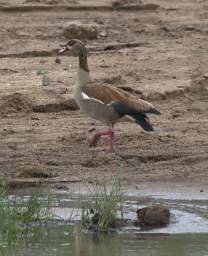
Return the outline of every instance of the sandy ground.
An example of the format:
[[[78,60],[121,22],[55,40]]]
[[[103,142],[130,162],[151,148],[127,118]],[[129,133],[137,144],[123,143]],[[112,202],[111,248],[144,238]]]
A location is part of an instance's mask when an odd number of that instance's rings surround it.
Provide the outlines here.
[[[62,6],[56,5],[56,1],[15,1],[0,1],[0,113],[1,117],[0,128],[0,177],[13,181],[33,182],[40,176],[51,182],[58,181],[91,182],[97,178],[105,178],[108,182],[119,176],[125,183],[179,181],[208,182],[208,40],[208,3],[204,0],[167,1],[163,0],[141,1],[133,1],[120,10],[112,7],[111,1],[68,1],[59,2]],[[95,126],[102,130],[102,125],[84,116],[79,110],[73,111],[69,109],[68,99],[71,99],[77,68],[77,59],[69,56],[60,56],[61,63],[56,63],[55,60],[60,43],[67,41],[63,34],[63,27],[71,20],[87,23],[95,23],[99,26],[100,34],[97,40],[85,40],[89,51],[89,63],[92,75],[96,79],[125,89],[152,102],[163,114],[157,117],[150,116],[155,129],[152,133],[143,132],[137,125],[123,123],[116,125],[116,154],[109,154],[105,152],[107,140],[103,139],[97,148],[88,148],[85,137],[85,131]],[[39,72],[46,69],[52,82],[48,87],[42,87],[42,76]],[[133,4],[137,6],[146,6],[146,10],[127,8]],[[93,10],[92,6],[98,6]]]

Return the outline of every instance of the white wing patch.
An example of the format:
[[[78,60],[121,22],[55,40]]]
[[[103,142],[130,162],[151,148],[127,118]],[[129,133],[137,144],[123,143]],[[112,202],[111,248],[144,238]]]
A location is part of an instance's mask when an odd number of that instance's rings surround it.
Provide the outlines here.
[[[113,122],[113,120],[118,118],[118,116],[115,112],[113,108],[109,105],[108,105],[101,101],[93,97],[89,97],[86,93],[82,92],[81,93],[82,98],[80,101],[80,109],[89,116],[93,118],[104,122],[108,124]]]
[[[93,102],[93,101],[101,104],[106,105],[106,104],[99,100],[95,98],[91,97],[90,97],[86,94],[82,92],[83,101],[84,100],[88,100]]]
[[[83,99],[90,99],[90,97],[84,93],[82,91],[82,95]]]

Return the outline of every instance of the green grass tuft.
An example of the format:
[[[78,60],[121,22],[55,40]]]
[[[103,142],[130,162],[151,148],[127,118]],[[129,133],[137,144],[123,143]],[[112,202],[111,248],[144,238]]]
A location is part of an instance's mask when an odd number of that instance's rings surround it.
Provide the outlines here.
[[[15,196],[9,197],[7,188],[5,184],[1,184],[0,187],[0,241],[4,242],[6,245],[10,245],[15,244],[19,236],[20,238],[24,233],[28,233],[32,227],[32,223],[39,221],[46,221],[53,220],[55,216],[54,216],[52,211],[54,204],[54,200],[51,196],[50,192],[44,193],[43,194],[43,188],[41,184],[37,186],[35,190],[32,194],[29,200],[23,202],[19,197]],[[43,195],[44,194],[44,198],[43,200]]]
[[[121,203],[123,195],[121,188],[120,180],[115,181],[110,190],[108,190],[106,184],[102,182],[97,181],[90,192],[92,196],[91,200],[87,202],[82,202],[81,221],[82,225],[88,228],[95,228],[98,230],[104,231],[112,227],[115,220],[119,218],[118,214],[122,219],[122,214]]]

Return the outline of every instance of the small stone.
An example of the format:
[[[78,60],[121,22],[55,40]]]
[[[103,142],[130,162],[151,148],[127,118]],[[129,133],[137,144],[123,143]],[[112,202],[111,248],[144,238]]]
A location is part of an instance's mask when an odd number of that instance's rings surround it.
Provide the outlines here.
[[[40,59],[40,63],[47,63],[49,61],[45,59]]]
[[[60,64],[61,64],[61,59],[57,57],[56,59],[55,57],[55,63]]]
[[[31,120],[41,120],[36,116],[31,116]]]
[[[99,35],[101,37],[107,37],[107,33],[105,32],[100,32]]]
[[[94,22],[100,25],[104,25],[104,21],[98,18],[96,18],[95,17]]]
[[[67,186],[63,184],[56,184],[54,187],[56,188],[54,189],[67,191],[69,190]]]

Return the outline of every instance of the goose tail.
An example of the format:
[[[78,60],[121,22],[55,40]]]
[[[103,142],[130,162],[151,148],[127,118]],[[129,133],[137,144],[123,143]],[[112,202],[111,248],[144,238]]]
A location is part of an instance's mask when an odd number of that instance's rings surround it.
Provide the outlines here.
[[[159,115],[161,115],[161,112],[156,109],[155,107],[151,107],[147,112],[148,113]]]
[[[138,124],[146,131],[152,131],[154,130],[151,124],[149,119],[146,114],[135,110],[126,105],[125,103],[121,102],[114,102],[110,104],[118,115],[119,115],[120,118],[126,115],[131,116],[135,121]],[[161,112],[155,110],[151,110],[158,114]],[[152,113],[151,111],[150,113]]]

